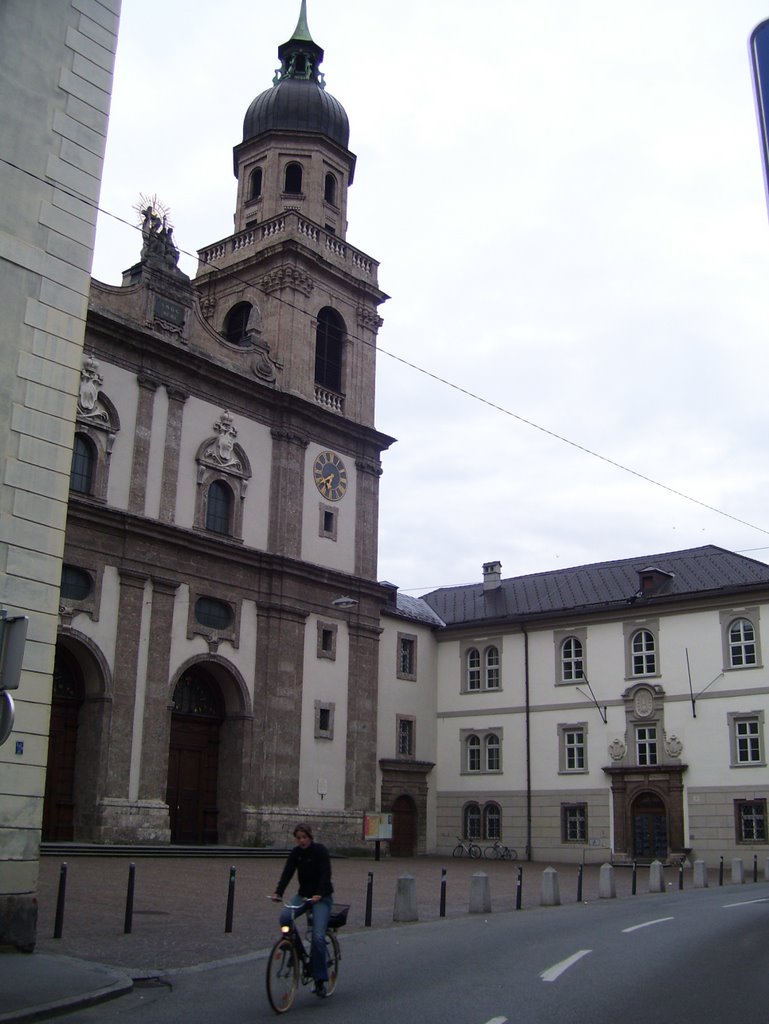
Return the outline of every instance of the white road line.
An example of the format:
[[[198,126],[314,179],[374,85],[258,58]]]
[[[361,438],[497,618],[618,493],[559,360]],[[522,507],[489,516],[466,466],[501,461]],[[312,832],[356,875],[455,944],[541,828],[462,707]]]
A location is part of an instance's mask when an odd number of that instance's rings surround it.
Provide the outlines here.
[[[508,1020],[506,1017],[495,1017],[491,1019],[485,1024],[507,1024]]]
[[[769,902],[769,898],[757,898],[757,899],[742,901],[734,903],[723,905],[723,908],[730,908],[742,906],[746,906],[754,904],[759,903]]]
[[[553,982],[570,967],[582,958],[592,952],[591,950],[581,950],[568,958],[552,966],[540,974],[540,976],[543,982]]]
[[[623,929],[623,933],[630,933],[650,926],[669,921],[674,920],[674,917],[670,916],[645,922],[640,924]]]

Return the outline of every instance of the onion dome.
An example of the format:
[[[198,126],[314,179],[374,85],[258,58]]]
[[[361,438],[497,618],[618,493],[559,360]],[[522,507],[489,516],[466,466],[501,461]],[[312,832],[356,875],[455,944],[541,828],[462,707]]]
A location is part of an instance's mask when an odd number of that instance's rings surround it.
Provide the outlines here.
[[[247,110],[244,121],[243,142],[251,140],[266,132],[275,130],[320,133],[347,150],[349,141],[349,123],[347,115],[341,104],[325,90],[324,75],[318,70],[325,52],[312,39],[307,23],[306,0],[302,0],[298,23],[291,39],[279,47],[278,53],[282,65],[276,72],[272,87],[256,97]]]

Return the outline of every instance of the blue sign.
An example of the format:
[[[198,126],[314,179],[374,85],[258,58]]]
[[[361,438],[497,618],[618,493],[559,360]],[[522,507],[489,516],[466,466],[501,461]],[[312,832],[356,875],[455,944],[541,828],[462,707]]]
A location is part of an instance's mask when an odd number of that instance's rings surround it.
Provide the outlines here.
[[[768,128],[769,118],[769,18],[758,25],[751,34],[749,45],[761,145],[765,187],[769,203],[769,132]]]

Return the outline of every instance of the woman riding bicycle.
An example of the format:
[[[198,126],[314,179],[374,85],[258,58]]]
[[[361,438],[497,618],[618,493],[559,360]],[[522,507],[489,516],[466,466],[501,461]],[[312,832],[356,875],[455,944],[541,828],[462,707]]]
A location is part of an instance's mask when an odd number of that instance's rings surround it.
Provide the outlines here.
[[[327,847],[314,841],[311,828],[307,823],[296,824],[293,834],[298,844],[289,855],[272,899],[281,902],[285,890],[296,870],[300,889],[293,903],[299,904],[303,901],[311,901],[313,931],[311,950],[312,973],[315,983],[314,994],[322,998],[326,993],[327,971],[325,939],[332,903],[331,863]],[[305,912],[310,904],[305,903],[298,911],[288,907],[281,912],[280,925],[289,924],[294,916]]]

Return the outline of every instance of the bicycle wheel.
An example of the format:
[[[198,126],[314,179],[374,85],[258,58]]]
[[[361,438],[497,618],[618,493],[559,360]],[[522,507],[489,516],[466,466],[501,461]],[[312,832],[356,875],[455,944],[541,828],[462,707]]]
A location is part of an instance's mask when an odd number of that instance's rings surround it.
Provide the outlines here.
[[[464,852],[464,848],[462,844],[459,844],[454,848],[452,856],[455,857],[461,857]]]
[[[470,857],[473,859],[477,859],[482,856],[482,852],[480,846],[471,843],[470,850]]]
[[[511,861],[517,860],[518,855],[516,850],[513,848],[507,847],[505,848],[504,857],[505,859]]]
[[[497,848],[493,846],[489,846],[484,849],[483,854],[485,858],[490,859],[496,859],[498,855]]]
[[[286,938],[281,938],[275,943],[268,958],[266,976],[266,984],[268,999],[273,1010],[277,1013],[283,1013],[290,1009],[295,997],[298,986],[299,966],[297,952],[290,940]]]
[[[329,996],[334,992],[337,982],[341,957],[341,952],[337,937],[333,932],[329,931],[325,935],[326,949],[326,958],[328,975],[328,979],[326,983],[326,995]]]

